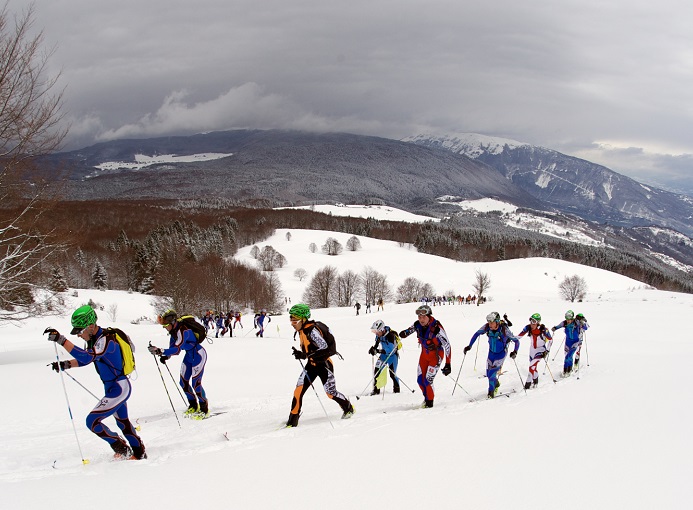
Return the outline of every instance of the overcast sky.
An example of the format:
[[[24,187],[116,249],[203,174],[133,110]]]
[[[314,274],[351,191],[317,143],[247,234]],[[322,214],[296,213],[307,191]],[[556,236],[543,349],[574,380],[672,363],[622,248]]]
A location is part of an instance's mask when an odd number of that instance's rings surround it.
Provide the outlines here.
[[[62,83],[66,88],[65,110],[72,124],[67,149],[115,138],[156,136],[235,128],[279,128],[348,132],[396,138],[422,133],[474,132],[536,144],[593,161],[645,182],[693,190],[693,52],[693,3],[689,0],[524,0],[342,0],[36,0],[36,28],[43,28],[46,44],[57,46],[50,67],[62,70]],[[20,11],[29,1],[9,0],[9,10]]]

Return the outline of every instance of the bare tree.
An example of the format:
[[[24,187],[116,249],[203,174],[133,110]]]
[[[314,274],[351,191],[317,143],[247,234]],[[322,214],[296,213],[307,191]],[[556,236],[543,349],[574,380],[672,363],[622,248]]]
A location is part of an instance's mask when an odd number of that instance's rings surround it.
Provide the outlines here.
[[[359,240],[356,236],[352,236],[347,240],[346,244],[346,248],[350,251],[357,251],[361,248],[361,244]]]
[[[284,266],[286,262],[286,258],[278,252],[270,245],[265,245],[260,251],[257,257],[258,264],[263,271],[274,271],[275,268]]]
[[[340,254],[343,250],[342,246],[334,237],[329,237],[326,242],[322,247],[322,251],[326,254],[331,256],[335,256]]]
[[[255,245],[251,248],[250,253],[251,257],[252,257],[257,260],[260,253],[260,250],[258,246],[256,245]]]
[[[350,270],[347,270],[337,277],[337,305],[340,306],[352,306],[351,305],[360,289],[360,276],[356,273]]]
[[[0,10],[0,202],[3,206],[0,216],[0,320],[22,320],[45,310],[46,298],[37,298],[38,272],[44,261],[57,249],[50,239],[37,228],[48,200],[40,196],[40,191],[31,190],[27,193],[27,181],[22,179],[23,175],[32,168],[33,159],[58,149],[67,131],[58,127],[62,119],[62,91],[54,92],[59,75],[47,77],[48,60],[52,53],[43,51],[43,32],[35,33],[33,29],[34,9],[32,4],[19,16],[10,16],[6,4]]]
[[[381,298],[385,301],[392,299],[392,291],[387,281],[387,276],[380,273],[368,265],[361,271],[361,281],[363,293],[366,301],[374,303],[380,298]]]
[[[325,266],[317,271],[304,292],[303,300],[312,307],[321,308],[328,308],[332,302],[336,287],[338,273],[336,268],[332,266]]]
[[[475,280],[472,286],[473,286],[477,295],[477,305],[479,302],[491,285],[491,280],[488,274],[481,271],[478,268],[475,272]]]
[[[302,268],[298,268],[294,271],[293,275],[299,279],[299,281],[301,281],[305,278],[306,278],[308,274],[306,270]]]
[[[396,299],[398,303],[405,303],[417,301],[425,296],[432,296],[434,293],[432,286],[429,284],[425,284],[416,278],[412,277],[408,277],[404,281],[397,289]]]
[[[309,247],[309,251],[312,253],[316,253],[317,249],[317,245],[314,243],[310,243]]]
[[[572,302],[581,301],[585,298],[587,291],[587,284],[584,278],[576,274],[570,277],[566,276],[563,281],[559,285],[559,295],[563,298]]]

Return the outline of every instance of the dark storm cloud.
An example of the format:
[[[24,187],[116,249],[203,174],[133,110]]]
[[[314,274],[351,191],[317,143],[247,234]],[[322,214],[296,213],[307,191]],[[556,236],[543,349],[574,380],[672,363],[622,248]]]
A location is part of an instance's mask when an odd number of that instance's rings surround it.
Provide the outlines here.
[[[284,128],[351,132],[399,138],[421,132],[476,132],[515,139],[560,150],[601,163],[619,161],[619,148],[640,148],[643,160],[659,161],[638,166],[640,171],[679,174],[688,170],[686,154],[693,154],[693,95],[690,84],[693,73],[693,4],[677,0],[613,2],[575,0],[523,2],[503,0],[488,2],[381,0],[340,2],[327,0],[199,1],[131,1],[43,0],[36,2],[37,26],[44,28],[46,41],[59,47],[50,63],[63,71],[67,112],[72,121],[71,145],[119,137],[141,137],[233,128]],[[629,154],[616,169],[626,174],[636,158]],[[10,9],[24,4],[10,0]]]

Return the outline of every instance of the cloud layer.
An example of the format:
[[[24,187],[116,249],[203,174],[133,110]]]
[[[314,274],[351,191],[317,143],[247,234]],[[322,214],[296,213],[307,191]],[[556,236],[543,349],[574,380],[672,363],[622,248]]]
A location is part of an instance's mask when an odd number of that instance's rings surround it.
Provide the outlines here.
[[[690,84],[693,73],[693,4],[677,0],[614,2],[583,0],[516,2],[505,0],[483,2],[391,0],[336,2],[322,0],[264,1],[229,0],[113,2],[95,7],[87,0],[60,0],[36,4],[37,27],[43,28],[47,42],[58,47],[51,64],[62,69],[67,112],[73,123],[70,145],[76,146],[112,138],[153,136],[233,128],[283,128],[350,132],[399,138],[420,132],[473,132],[506,137],[559,150],[605,164],[622,173],[651,181],[686,182],[693,151],[693,95]],[[18,9],[21,3],[10,0],[10,9]]]

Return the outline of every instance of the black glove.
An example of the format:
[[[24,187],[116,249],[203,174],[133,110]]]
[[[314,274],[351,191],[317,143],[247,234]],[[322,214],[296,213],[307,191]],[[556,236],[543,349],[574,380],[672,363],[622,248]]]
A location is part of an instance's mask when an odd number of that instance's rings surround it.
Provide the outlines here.
[[[148,347],[148,351],[153,355],[158,356],[162,356],[163,352],[161,349],[153,345],[149,345]]]
[[[369,349],[368,353],[372,356],[374,356],[376,354],[376,350],[375,346],[371,346]]]
[[[505,315],[504,313],[503,318],[509,327],[512,327],[512,323],[508,318],[506,313]]]
[[[167,356],[161,355],[159,359],[160,363],[165,364],[166,364],[166,361],[170,359],[170,356]]]
[[[49,328],[47,328],[44,332],[44,334],[48,333],[48,340],[56,343],[59,345],[63,346],[66,340],[67,340],[65,336],[61,335],[57,330]]]
[[[450,363],[446,363],[443,368],[442,371],[442,373],[446,376],[448,376],[451,372],[451,365]]]
[[[553,332],[555,332],[557,328],[556,327],[552,327],[551,330]]]
[[[510,354],[510,358],[515,359],[517,356],[517,351],[512,351]]]
[[[406,338],[410,333],[406,330],[404,330],[400,332],[399,335],[401,338]]]
[[[469,346],[464,347],[463,351],[465,355],[466,354],[471,350],[471,346],[467,345]]]
[[[386,354],[386,351],[384,349],[380,349],[376,351],[377,353],[382,354]]]
[[[548,358],[549,356],[549,351],[544,351],[542,354],[542,358]]]
[[[292,347],[293,351],[293,356],[298,360],[302,359],[306,359],[307,357],[306,353],[300,350],[298,350],[294,347]]]
[[[63,371],[71,368],[70,360],[66,360],[58,362],[58,361],[50,363],[49,365],[52,369],[58,373],[61,371]]]

